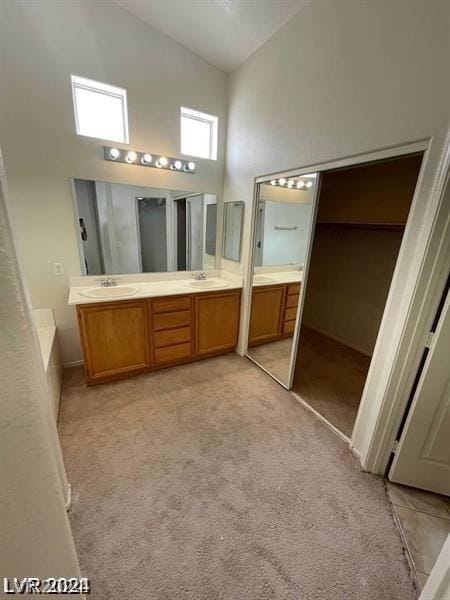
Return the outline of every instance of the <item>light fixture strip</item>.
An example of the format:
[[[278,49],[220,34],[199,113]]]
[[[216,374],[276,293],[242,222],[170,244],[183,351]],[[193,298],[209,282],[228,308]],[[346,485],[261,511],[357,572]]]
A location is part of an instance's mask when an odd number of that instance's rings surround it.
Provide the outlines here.
[[[182,159],[151,154],[147,152],[141,152],[114,147],[104,146],[104,157],[106,161],[117,162],[128,164],[133,164],[138,166],[158,168],[159,169],[182,172],[191,174],[195,173],[195,162],[183,160]]]
[[[273,179],[269,182],[265,182],[273,186],[282,187],[286,189],[291,189],[299,191],[306,191],[312,188],[314,184],[310,179],[306,181],[302,179],[298,180],[297,181],[291,178],[289,179],[283,178],[278,179]]]

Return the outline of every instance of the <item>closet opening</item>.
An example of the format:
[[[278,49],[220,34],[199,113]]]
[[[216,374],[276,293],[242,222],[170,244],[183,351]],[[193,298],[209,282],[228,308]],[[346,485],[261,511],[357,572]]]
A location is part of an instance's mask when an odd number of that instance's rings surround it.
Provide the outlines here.
[[[385,160],[322,172],[318,196],[317,216],[314,228],[306,285],[302,285],[303,305],[293,377],[292,390],[305,402],[346,436],[351,437],[391,283],[423,157],[423,152]]]

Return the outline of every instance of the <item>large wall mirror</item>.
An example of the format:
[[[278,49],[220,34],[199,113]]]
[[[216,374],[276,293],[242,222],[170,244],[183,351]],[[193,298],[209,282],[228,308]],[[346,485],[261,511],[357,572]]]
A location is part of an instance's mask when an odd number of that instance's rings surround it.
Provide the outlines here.
[[[76,218],[83,275],[92,275],[205,270],[216,268],[217,197],[213,194],[138,186],[80,179],[74,179]]]
[[[256,195],[256,206],[254,210],[251,297],[251,304],[247,355],[285,386],[290,388],[292,377],[292,356],[293,340],[298,328],[298,317],[300,313],[302,284],[310,250],[318,183],[318,177],[316,173],[292,177],[277,176],[266,182],[259,183]]]
[[[223,245],[222,252],[224,258],[235,261],[241,261],[241,256],[242,234],[245,204],[241,201],[237,202],[227,202],[224,204],[223,223]]]

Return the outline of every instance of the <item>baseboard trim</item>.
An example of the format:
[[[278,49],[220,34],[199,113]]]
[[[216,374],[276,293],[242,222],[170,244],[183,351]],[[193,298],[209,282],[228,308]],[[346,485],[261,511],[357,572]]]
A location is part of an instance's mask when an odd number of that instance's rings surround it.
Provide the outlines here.
[[[70,510],[72,502],[72,487],[70,483],[68,483],[67,494],[66,502],[65,504],[65,508],[67,512]]]
[[[341,431],[335,426],[327,419],[312,407],[305,401],[295,392],[294,393],[291,389],[291,393],[300,404],[306,409],[310,412],[319,420],[323,423],[337,435],[340,439],[348,444],[350,449],[352,449],[351,443],[351,439],[345,434]]]
[[[339,343],[360,353],[369,358],[373,355],[361,348],[347,342],[330,333],[325,330],[315,327],[309,325],[305,323],[305,326]]]
[[[69,368],[78,366],[82,366],[84,363],[84,361],[82,360],[77,360],[79,361],[75,361],[63,363],[63,367],[65,368]]]

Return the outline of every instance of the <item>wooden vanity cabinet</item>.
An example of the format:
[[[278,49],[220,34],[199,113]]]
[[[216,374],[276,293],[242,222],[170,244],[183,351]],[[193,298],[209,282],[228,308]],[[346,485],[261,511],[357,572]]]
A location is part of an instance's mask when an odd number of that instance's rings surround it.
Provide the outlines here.
[[[147,302],[143,301],[128,301],[78,306],[77,309],[79,326],[84,356],[85,372],[88,382],[102,381],[141,372],[147,370],[151,363],[148,329]]]
[[[271,285],[254,287],[252,293],[252,299],[249,336],[249,346],[252,346],[285,338],[293,335],[295,327],[297,310],[300,292],[300,283],[291,283],[289,284],[275,284]]]
[[[223,353],[234,349],[237,345],[238,335],[240,305],[240,295],[233,292],[225,292],[212,295],[198,295],[195,299],[195,352],[197,356],[206,355],[213,353]]]
[[[237,344],[240,308],[240,290],[232,290],[225,292],[211,292],[129,301],[124,300],[76,306],[84,359],[86,380],[88,384],[101,383],[172,365],[179,364],[228,352],[234,350]]]

